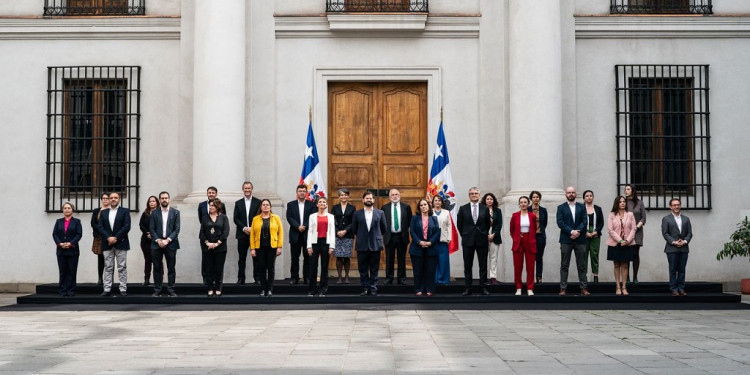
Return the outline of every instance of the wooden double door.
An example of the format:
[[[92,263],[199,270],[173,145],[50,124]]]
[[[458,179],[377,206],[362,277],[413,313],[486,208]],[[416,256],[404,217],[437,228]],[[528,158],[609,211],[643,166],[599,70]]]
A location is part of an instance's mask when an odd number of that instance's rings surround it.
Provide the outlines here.
[[[328,165],[330,206],[338,203],[337,189],[346,187],[351,191],[350,200],[358,209],[362,207],[362,194],[369,189],[376,194],[375,206],[379,208],[389,202],[389,189],[396,188],[401,192],[401,201],[410,205],[415,214],[417,201],[425,195],[428,175],[427,154],[427,82],[329,82],[328,89]],[[335,258],[330,262],[335,269]],[[353,262],[357,259],[354,253]]]

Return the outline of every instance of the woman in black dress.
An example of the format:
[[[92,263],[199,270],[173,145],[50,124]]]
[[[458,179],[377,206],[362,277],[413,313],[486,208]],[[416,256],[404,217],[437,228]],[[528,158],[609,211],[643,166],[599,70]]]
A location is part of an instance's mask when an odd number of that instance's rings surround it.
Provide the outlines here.
[[[201,246],[205,261],[206,278],[208,291],[206,296],[210,297],[214,296],[218,297],[222,295],[223,272],[226,258],[227,248],[226,241],[230,231],[229,221],[226,215],[222,211],[222,203],[219,198],[215,198],[209,201],[208,206],[209,214],[204,217],[199,235]]]
[[[336,259],[336,264],[338,279],[337,284],[342,283],[342,267],[345,272],[345,278],[343,282],[349,285],[349,275],[353,245],[354,237],[354,233],[349,233],[345,230],[351,223],[356,209],[353,205],[348,203],[350,192],[347,188],[342,188],[338,190],[339,204],[333,206],[331,214],[334,216],[336,235],[335,248],[333,254]]]
[[[150,196],[147,201],[146,207],[139,220],[139,227],[142,233],[140,245],[144,258],[144,281],[143,286],[149,286],[153,265],[151,250],[151,238],[149,230],[149,223],[152,212],[158,208],[158,199],[154,196]]]

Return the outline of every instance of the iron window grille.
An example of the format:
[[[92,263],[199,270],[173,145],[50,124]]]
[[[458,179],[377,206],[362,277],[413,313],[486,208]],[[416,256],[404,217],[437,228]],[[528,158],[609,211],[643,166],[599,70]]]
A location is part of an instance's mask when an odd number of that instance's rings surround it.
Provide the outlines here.
[[[668,209],[671,197],[681,198],[683,209],[711,209],[709,90],[709,65],[616,65],[616,126],[618,191],[622,191],[625,184],[634,183],[647,209]]]
[[[70,66],[66,67],[48,67],[46,195],[46,212],[61,212],[63,203],[70,200],[79,212],[90,212],[99,206],[99,196],[105,192],[119,192],[121,196],[121,206],[138,211],[139,198],[140,86],[140,66]]]
[[[611,14],[712,14],[712,0],[611,0],[610,11]]]
[[[102,16],[125,15],[145,15],[145,0],[45,0],[44,11],[44,16]]]
[[[380,13],[407,13],[411,12],[424,13],[428,13],[428,0],[326,0],[326,11],[335,13],[338,12],[357,12]]]

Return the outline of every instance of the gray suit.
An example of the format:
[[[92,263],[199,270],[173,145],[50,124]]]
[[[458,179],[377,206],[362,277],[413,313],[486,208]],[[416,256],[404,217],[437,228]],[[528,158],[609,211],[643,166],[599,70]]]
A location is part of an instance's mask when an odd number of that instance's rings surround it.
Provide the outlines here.
[[[673,246],[673,242],[681,239],[689,243],[692,238],[692,228],[691,223],[688,217],[684,215],[680,215],[681,221],[681,230],[678,226],[674,215],[671,213],[663,217],[661,227],[663,236],[666,241],[664,252],[667,254],[669,265],[669,272],[670,290],[673,292],[684,292],[685,282],[685,273],[689,250],[688,243],[681,247]]]

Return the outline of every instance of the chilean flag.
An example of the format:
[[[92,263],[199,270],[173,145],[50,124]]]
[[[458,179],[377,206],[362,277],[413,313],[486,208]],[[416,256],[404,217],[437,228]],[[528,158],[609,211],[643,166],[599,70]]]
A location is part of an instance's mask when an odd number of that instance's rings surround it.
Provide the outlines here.
[[[320,163],[311,122],[309,124],[306,143],[303,166],[299,183],[307,186],[308,194],[306,199],[311,201],[316,199],[319,196],[325,197],[325,186],[322,177]]]
[[[458,235],[455,223],[458,210],[458,204],[454,190],[454,185],[450,169],[448,151],[443,130],[443,125],[441,121],[438,133],[437,142],[433,158],[433,162],[427,188],[427,197],[431,202],[432,196],[439,195],[443,198],[444,204],[443,209],[448,209],[451,213],[451,241],[449,244],[449,253],[453,253],[457,251],[459,246]]]

